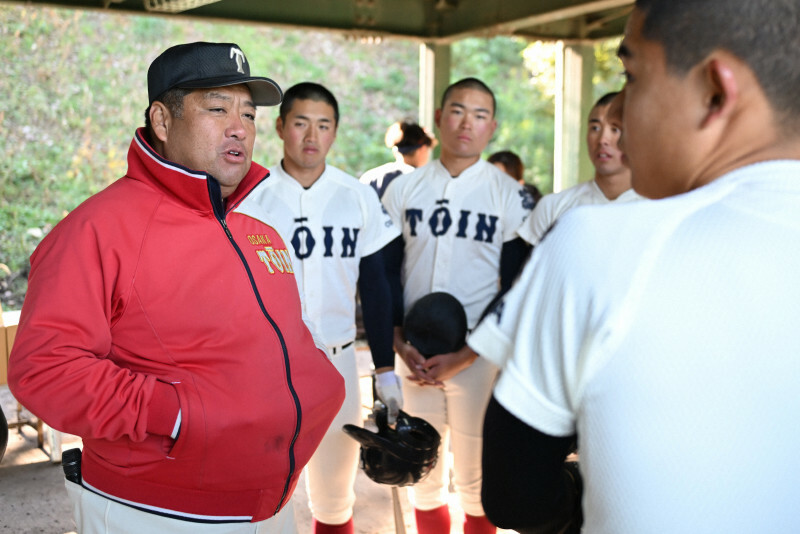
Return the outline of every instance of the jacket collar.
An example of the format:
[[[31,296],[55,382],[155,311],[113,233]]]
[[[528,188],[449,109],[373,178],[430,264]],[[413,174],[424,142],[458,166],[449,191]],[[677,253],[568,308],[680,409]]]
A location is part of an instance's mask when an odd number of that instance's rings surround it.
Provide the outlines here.
[[[127,177],[147,183],[156,188],[179,203],[189,208],[205,212],[212,212],[212,195],[219,195],[219,186],[214,177],[202,171],[193,170],[168,160],[157,153],[147,142],[144,128],[138,128],[131,143],[128,154],[128,168]],[[259,183],[269,176],[269,170],[252,161],[249,171],[237,188],[226,200],[226,212],[234,209],[250,192]]]

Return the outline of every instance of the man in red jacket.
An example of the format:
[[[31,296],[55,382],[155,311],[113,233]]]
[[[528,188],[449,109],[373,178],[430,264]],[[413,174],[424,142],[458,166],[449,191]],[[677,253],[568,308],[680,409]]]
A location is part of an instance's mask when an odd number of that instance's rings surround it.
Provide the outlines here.
[[[82,481],[67,482],[79,533],[188,532],[195,533],[296,532],[290,501],[299,475],[339,409],[344,396],[343,381],[304,322],[291,260],[283,239],[266,221],[233,211],[270,172],[252,161],[257,106],[280,104],[282,90],[269,78],[251,76],[246,56],[236,44],[194,43],[170,47],[151,64],[148,74],[149,105],[144,128],[138,129],[130,146],[126,175],[75,209],[42,242],[32,256],[29,285],[10,362],[9,383],[15,397],[54,428],[83,437]]]

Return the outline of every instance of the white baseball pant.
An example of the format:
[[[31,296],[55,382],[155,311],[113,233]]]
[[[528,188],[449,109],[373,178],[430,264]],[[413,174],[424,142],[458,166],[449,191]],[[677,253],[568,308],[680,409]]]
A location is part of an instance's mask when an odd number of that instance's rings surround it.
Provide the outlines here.
[[[341,525],[351,518],[355,497],[354,486],[359,460],[359,443],[343,432],[342,427],[346,424],[362,425],[361,401],[360,388],[354,343],[335,354],[331,353],[331,361],[345,380],[346,396],[343,404],[317,450],[306,467],[306,486],[309,498],[309,506],[313,516],[317,521],[330,525]]]
[[[448,450],[452,450],[453,468],[453,481],[461,505],[465,513],[476,516],[484,515],[480,497],[482,476],[481,464],[483,420],[486,409],[498,371],[497,367],[480,357],[471,365],[446,382],[444,388],[429,386],[420,386],[406,379],[411,373],[399,356],[395,359],[396,372],[403,380],[404,411],[410,415],[423,418],[436,428],[442,438],[437,465],[426,478],[410,488],[409,497],[414,507],[420,510],[432,510],[448,503],[449,473]]]

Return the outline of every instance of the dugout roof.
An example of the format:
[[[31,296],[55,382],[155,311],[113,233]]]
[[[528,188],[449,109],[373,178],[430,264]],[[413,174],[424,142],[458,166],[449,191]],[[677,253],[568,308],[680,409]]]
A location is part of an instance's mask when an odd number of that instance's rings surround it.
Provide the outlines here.
[[[76,0],[46,1],[36,0],[12,1],[4,3],[50,6],[80,9],[97,9],[123,13],[143,14],[148,13],[195,17],[220,21],[252,23],[342,32],[361,39],[382,38],[402,38],[444,44],[467,37],[517,36],[532,40],[597,40],[621,34],[634,0],[290,0]]]

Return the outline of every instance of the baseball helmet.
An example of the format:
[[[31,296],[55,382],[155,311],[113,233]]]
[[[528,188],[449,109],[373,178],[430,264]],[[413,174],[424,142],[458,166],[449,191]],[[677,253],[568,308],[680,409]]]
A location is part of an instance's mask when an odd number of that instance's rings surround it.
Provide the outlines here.
[[[464,346],[467,330],[467,319],[465,311],[461,303],[451,294],[444,292],[432,292],[420,298],[411,306],[404,319],[404,331],[406,339],[425,357],[457,351]]]
[[[377,402],[374,414],[378,429],[376,433],[355,425],[347,424],[343,426],[343,431],[361,444],[360,455],[360,464],[366,475],[376,483],[397,486],[406,486],[415,484],[427,476],[436,464],[440,442],[440,434],[424,419],[410,416],[400,409],[394,429],[388,425],[386,407]]]

